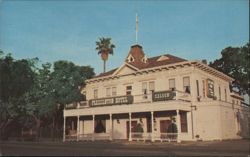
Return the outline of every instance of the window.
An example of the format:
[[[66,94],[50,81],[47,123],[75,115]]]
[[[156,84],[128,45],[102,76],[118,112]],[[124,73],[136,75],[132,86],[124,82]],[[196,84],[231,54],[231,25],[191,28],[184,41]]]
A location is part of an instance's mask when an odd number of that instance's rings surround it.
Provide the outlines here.
[[[98,98],[98,90],[96,89],[94,89],[94,97],[95,99]]]
[[[116,88],[117,87],[112,87],[112,96],[116,96],[117,95]]]
[[[180,114],[181,128],[181,132],[188,132],[187,123],[187,113],[185,112],[181,113]]]
[[[175,79],[169,79],[169,89],[174,90],[175,90]]]
[[[152,132],[152,126],[151,121],[151,117],[147,117],[146,119],[147,123],[146,122],[147,126],[147,132],[150,133]]]
[[[153,92],[155,89],[155,83],[156,82],[152,81],[150,82],[149,83],[149,91]]]
[[[109,97],[111,96],[111,89],[110,88],[106,88],[106,96]]]
[[[106,121],[104,120],[95,120],[95,125],[94,132],[97,133],[106,133]]]
[[[203,92],[203,96],[205,99],[206,93],[206,87],[205,80],[202,80]]]
[[[142,87],[143,99],[147,99],[147,82],[142,82]]]
[[[227,91],[225,87],[225,101],[227,101]]]
[[[126,95],[131,95],[132,93],[132,86],[126,86]]]
[[[147,94],[147,82],[143,82],[142,85],[142,92],[143,94]]]
[[[183,86],[184,92],[189,93],[190,93],[190,77],[183,77]]]
[[[221,88],[219,86],[219,100],[221,100]]]
[[[197,93],[198,98],[200,96],[199,87],[199,82],[200,81],[196,80]]]

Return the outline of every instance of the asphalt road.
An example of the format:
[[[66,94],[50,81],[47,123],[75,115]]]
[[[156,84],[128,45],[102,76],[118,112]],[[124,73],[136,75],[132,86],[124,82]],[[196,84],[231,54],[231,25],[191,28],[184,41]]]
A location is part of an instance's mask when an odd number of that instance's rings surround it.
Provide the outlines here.
[[[172,143],[162,143],[158,142],[154,143],[148,142],[138,142],[116,141],[106,141],[84,142],[23,142],[0,142],[0,154],[4,156],[55,156],[53,155],[62,156],[246,156],[250,157],[249,146],[249,140],[229,140],[227,141],[198,142],[192,142]]]

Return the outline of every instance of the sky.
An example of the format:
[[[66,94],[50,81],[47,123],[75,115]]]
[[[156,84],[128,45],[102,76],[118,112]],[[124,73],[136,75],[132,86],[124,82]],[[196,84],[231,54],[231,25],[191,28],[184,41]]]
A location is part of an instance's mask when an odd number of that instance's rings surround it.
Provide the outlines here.
[[[78,65],[89,65],[94,68],[96,75],[103,71],[103,63],[100,57],[95,50],[96,46],[95,42],[101,37],[111,37],[114,45],[115,43],[114,55],[109,57],[107,64],[107,71],[122,65],[131,47],[135,42],[136,13],[138,13],[138,43],[142,46],[147,57],[152,57],[164,54],[171,54],[189,60],[200,60],[205,59],[209,62],[221,57],[220,51],[229,46],[244,46],[249,40],[249,7],[248,0],[151,0],[117,0],[43,0],[0,0],[0,49],[7,53],[12,53],[13,57],[18,59],[39,57],[40,63],[53,62],[59,60],[66,60],[71,61]]]

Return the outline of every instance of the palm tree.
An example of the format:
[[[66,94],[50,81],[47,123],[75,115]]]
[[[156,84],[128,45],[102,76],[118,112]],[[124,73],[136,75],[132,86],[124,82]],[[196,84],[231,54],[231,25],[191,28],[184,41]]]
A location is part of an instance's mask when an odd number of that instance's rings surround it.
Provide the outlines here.
[[[99,37],[99,41],[96,41],[96,47],[97,45],[96,49],[98,52],[98,54],[101,54],[101,57],[104,62],[104,73],[106,70],[106,62],[108,59],[108,55],[111,54],[113,55],[113,50],[115,47],[116,46],[111,43],[111,38],[102,38],[104,37],[100,38]]]

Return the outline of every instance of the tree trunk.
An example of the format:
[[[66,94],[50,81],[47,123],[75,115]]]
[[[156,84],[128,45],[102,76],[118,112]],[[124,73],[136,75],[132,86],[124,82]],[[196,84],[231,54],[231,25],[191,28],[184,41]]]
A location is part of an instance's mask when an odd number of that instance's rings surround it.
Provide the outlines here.
[[[106,60],[104,60],[104,65],[103,69],[104,67],[103,71],[105,74],[106,70]]]

